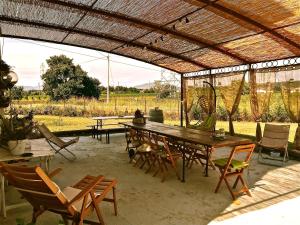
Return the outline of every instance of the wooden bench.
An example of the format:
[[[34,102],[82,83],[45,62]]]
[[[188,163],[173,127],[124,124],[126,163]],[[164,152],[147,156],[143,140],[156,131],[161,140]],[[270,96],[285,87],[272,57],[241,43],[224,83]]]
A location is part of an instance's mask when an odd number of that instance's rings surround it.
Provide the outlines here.
[[[86,127],[91,127],[92,131],[92,137],[95,138],[99,139],[99,136],[101,141],[102,141],[102,134],[106,135],[105,136],[106,142],[108,145],[110,142],[110,134],[115,133],[121,133],[125,131],[125,128],[123,127],[103,127],[101,128],[96,125],[90,125]],[[106,124],[109,125],[120,125],[118,124]]]

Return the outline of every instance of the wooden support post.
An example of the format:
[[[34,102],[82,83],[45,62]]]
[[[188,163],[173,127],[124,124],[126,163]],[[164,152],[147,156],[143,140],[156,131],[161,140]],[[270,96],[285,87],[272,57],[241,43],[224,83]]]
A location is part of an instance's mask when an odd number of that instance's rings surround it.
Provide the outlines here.
[[[183,87],[184,83],[182,82],[184,82],[183,78],[183,74],[181,74],[181,84],[180,89],[181,87],[180,100],[180,125],[182,128],[183,124],[183,93],[184,95],[183,91]]]

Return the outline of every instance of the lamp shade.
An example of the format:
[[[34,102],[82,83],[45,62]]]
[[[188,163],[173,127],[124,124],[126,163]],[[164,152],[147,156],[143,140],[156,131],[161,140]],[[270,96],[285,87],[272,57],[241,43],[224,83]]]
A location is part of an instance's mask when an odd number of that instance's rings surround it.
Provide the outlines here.
[[[16,73],[14,71],[10,71],[8,75],[7,74],[8,86],[9,89],[13,87],[18,81],[18,77]]]
[[[17,74],[13,71],[10,71],[8,75],[8,79],[9,78],[11,83],[14,84],[16,84],[18,82],[18,78]]]

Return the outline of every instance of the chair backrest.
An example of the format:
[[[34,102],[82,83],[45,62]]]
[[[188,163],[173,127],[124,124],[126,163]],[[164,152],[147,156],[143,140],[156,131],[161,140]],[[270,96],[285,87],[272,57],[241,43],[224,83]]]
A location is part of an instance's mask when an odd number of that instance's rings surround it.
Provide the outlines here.
[[[1,163],[1,172],[5,177],[22,195],[34,208],[40,208],[41,206],[47,209],[51,209],[65,211],[72,215],[75,213],[75,209],[71,206],[67,206],[68,200],[65,195],[61,192],[60,188],[54,183],[40,167],[35,167],[15,166]]]
[[[255,144],[248,144],[246,145],[240,145],[233,147],[233,148],[228,159],[226,166],[226,168],[230,168],[228,167],[233,164],[233,160],[237,160],[242,163],[238,165],[245,167],[248,166],[253,152],[255,148]]]
[[[154,134],[152,134],[154,140],[157,147],[156,148],[164,151],[168,156],[172,158],[172,149],[178,148],[176,147],[175,147],[177,143],[171,139],[165,136]]]
[[[129,128],[127,132],[126,130],[126,138],[128,143],[135,141],[139,141],[138,133],[137,130],[130,128]]]
[[[267,147],[269,146],[273,148],[281,149],[285,149],[287,147],[288,143],[289,135],[290,125],[279,125],[269,124],[265,124],[265,126],[262,139],[261,140],[260,144]]]
[[[38,124],[37,127],[40,132],[43,136],[47,140],[51,142],[60,147],[63,147],[65,143],[65,142],[53,134],[48,128],[45,124]]]

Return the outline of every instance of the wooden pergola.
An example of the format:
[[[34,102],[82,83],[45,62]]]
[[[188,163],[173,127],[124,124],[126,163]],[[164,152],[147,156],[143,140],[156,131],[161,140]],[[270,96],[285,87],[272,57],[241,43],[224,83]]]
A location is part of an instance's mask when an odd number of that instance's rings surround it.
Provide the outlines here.
[[[300,55],[300,17],[299,12],[300,4],[299,0],[286,0],[282,1],[272,0],[267,1],[257,0],[240,0],[236,1],[224,0],[165,0],[155,1],[133,0],[128,1],[72,0],[0,0],[0,24],[2,31],[2,36],[7,37],[39,40],[94,49],[135,59],[159,66],[182,74],[201,70],[246,64],[295,57]]]
[[[1,33],[3,37],[37,40],[88,48],[127,57],[138,60],[177,72],[181,75],[198,71],[208,71],[209,75],[213,69],[247,64],[250,69],[252,64],[296,57],[300,57],[300,0],[266,0],[158,0],[154,1],[144,0],[107,0],[103,1],[97,0],[0,0],[0,19]]]

